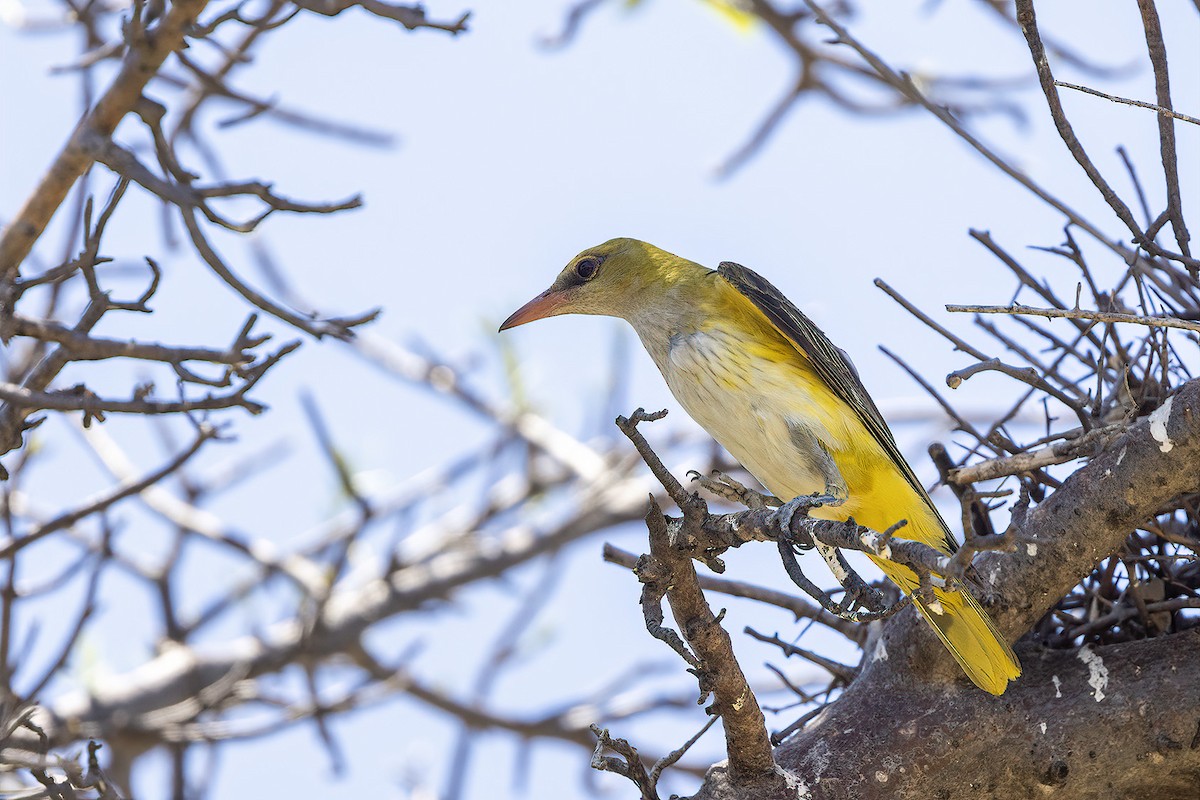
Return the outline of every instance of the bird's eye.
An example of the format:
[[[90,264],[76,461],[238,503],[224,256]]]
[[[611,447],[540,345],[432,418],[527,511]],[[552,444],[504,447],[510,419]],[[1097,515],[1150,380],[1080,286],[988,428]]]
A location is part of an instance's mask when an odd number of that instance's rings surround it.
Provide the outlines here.
[[[593,257],[589,257],[580,260],[575,267],[575,271],[578,276],[584,280],[589,280],[594,276],[599,266],[599,260]]]

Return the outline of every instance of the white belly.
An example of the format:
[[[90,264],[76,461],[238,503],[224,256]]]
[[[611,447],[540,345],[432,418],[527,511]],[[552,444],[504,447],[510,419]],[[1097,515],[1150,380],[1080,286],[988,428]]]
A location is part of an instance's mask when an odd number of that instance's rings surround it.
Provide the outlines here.
[[[822,410],[810,401],[803,372],[760,359],[718,359],[716,354],[728,351],[730,335],[719,330],[672,335],[667,352],[656,354],[651,351],[675,397],[691,417],[705,429],[771,492],[782,499],[824,491],[825,481],[817,466],[793,443],[792,427],[799,425],[811,431],[824,442],[836,448],[841,438],[827,428]]]

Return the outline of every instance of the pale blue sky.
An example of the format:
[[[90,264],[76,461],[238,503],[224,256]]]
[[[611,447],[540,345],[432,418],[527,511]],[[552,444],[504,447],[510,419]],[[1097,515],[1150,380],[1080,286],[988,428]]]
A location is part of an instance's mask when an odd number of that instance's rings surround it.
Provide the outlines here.
[[[872,121],[849,117],[819,100],[804,101],[759,156],[729,180],[715,181],[712,170],[741,143],[794,78],[791,61],[762,28],[741,33],[699,2],[653,0],[630,12],[616,2],[596,13],[566,50],[547,52],[536,41],[559,27],[565,3],[473,4],[470,32],[455,39],[431,31],[414,34],[356,12],[335,20],[303,16],[274,37],[236,84],[247,91],[398,135],[394,149],[357,149],[263,121],[222,132],[214,138],[231,176],[269,178],[287,196],[317,200],[364,193],[365,208],[332,217],[273,216],[259,234],[299,291],[327,311],[350,312],[381,304],[386,313],[370,332],[407,341],[417,336],[447,356],[494,355],[494,325],[545,285],[575,252],[616,235],[636,236],[705,264],[734,259],[766,275],[846,349],[883,406],[921,393],[875,346],[887,342],[934,379],[967,363],[870,285],[879,275],[933,313],[945,302],[1008,302],[1012,288],[1001,268],[966,232],[983,227],[1037,271],[1055,271],[1056,260],[1023,247],[1061,241],[1061,220],[922,113]],[[288,438],[293,451],[288,463],[224,496],[215,509],[247,530],[287,545],[337,506],[335,486],[304,425],[297,392],[311,390],[356,467],[395,481],[469,448],[482,433],[478,423],[421,392],[382,378],[339,345],[310,343],[276,370],[255,394],[273,408],[262,418],[231,414],[242,449]],[[348,773],[336,779],[309,726],[227,749],[220,760],[214,798],[404,796],[398,777],[411,772],[440,788],[454,728],[403,698],[333,723],[348,755]],[[502,683],[497,697],[504,708],[549,709],[649,658],[670,664],[678,688],[680,669],[640,628],[632,578],[599,562],[599,538],[568,552],[562,589],[538,626],[547,650]],[[21,34],[0,26],[0,214],[9,216],[59,148],[77,113],[76,82],[44,70],[72,59],[74,34]],[[858,36],[903,68],[1011,77],[1028,75],[1026,45],[969,3],[944,3],[935,14],[917,0],[882,4],[852,26]],[[102,333],[147,339],[224,342],[239,326],[244,308],[185,252],[168,253],[160,240],[158,209],[133,196],[115,219],[104,251],[127,260],[154,254],[168,271],[153,316],[108,320]],[[508,334],[537,405],[567,430],[609,434],[597,417],[613,337],[634,338],[611,319],[561,318]],[[1082,212],[1119,233],[1057,139],[1031,85],[1015,95],[1031,112],[1028,131],[999,116],[981,121],[985,137]],[[397,646],[423,635],[431,643],[414,670],[464,689],[474,674],[454,648],[486,642],[510,600],[505,590],[489,589],[466,596],[461,610],[430,625],[392,626]],[[1097,163],[1125,190],[1114,145],[1126,143],[1158,198],[1155,122],[1150,113],[1068,93],[1063,100]],[[1098,62],[1141,65],[1144,47],[1131,4],[1114,2],[1042,5],[1042,26]],[[105,639],[87,642],[89,658],[119,673],[142,661],[153,644],[145,596],[116,579],[104,609]],[[586,753],[557,743],[537,743],[527,796],[549,800],[588,796],[594,785],[630,789],[604,777],[585,783]],[[1200,111],[1195,20],[1182,3],[1162,3],[1177,108]],[[50,422],[44,437],[65,436],[60,457],[35,486],[46,503],[66,502],[104,484],[98,472],[71,455],[66,425]],[[478,753],[470,798],[508,797],[517,761],[512,741],[490,736]],[[615,732],[672,747],[704,721],[698,710],[688,718],[658,719]],[[676,408],[640,349],[632,360],[631,405]],[[161,458],[139,421],[115,419],[106,426],[146,468]],[[777,564],[759,552],[730,557],[730,574],[782,586]],[[785,615],[731,604],[731,631],[752,620],[767,630],[793,631]],[[1200,172],[1196,130],[1178,125],[1184,192]],[[1148,100],[1154,95],[1148,69],[1105,81],[1105,90]],[[932,475],[923,452],[929,430],[899,431],[921,475]],[[734,636],[748,670],[778,659],[770,649]],[[242,242],[217,235],[218,246],[257,283]],[[120,386],[123,377],[94,368],[83,376],[94,386]],[[579,618],[600,614],[610,622],[601,636],[579,630]],[[138,789],[143,798],[160,795],[164,773],[154,770]],[[975,400],[986,403],[1000,382],[980,377]],[[430,15],[453,17],[465,6],[438,0]],[[214,468],[233,453],[216,447],[201,465]],[[721,737],[714,731],[700,747],[716,759]],[[636,550],[641,533],[632,529],[615,537]],[[57,259],[60,237],[50,236],[44,258]],[[66,491],[55,479],[69,468],[77,478]],[[1098,82],[1060,65],[1062,79]],[[111,179],[99,169],[97,186],[106,193]],[[669,425],[691,424],[677,412]]]

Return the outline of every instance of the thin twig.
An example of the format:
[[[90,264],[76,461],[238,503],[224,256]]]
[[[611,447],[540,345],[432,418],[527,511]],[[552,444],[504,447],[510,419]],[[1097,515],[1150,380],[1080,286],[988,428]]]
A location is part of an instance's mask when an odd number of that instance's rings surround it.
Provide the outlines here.
[[[1015,304],[1007,306],[946,304],[946,311],[954,313],[998,314],[1008,314],[1095,321],[1095,322],[1136,324],[1150,327],[1182,329],[1200,334],[1200,323],[1169,316],[1154,316],[1064,308],[1040,308]]]
[[[1193,117],[1152,103],[1122,97],[1110,94],[1085,86],[1070,83],[1055,79],[1054,86],[1071,89],[1106,99],[1116,103],[1124,104],[1149,109],[1166,116],[1193,124],[1200,125],[1200,118]]]

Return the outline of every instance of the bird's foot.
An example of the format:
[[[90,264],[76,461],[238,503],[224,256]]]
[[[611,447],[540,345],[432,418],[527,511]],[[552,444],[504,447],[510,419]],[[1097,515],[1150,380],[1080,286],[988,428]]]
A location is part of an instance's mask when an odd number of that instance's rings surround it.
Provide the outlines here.
[[[688,471],[688,476],[703,489],[711,494],[735,504],[739,504],[755,510],[780,504],[778,500],[772,496],[764,494],[745,486],[736,480],[717,470],[713,470],[708,476],[701,475],[698,471]]]
[[[785,503],[780,507],[777,513],[780,527],[785,536],[793,537],[792,525],[794,516],[798,512],[802,512],[806,515],[811,509],[827,506],[837,506],[843,504],[846,498],[840,492],[834,493],[828,491],[824,493],[816,493],[809,495],[800,495]]]

